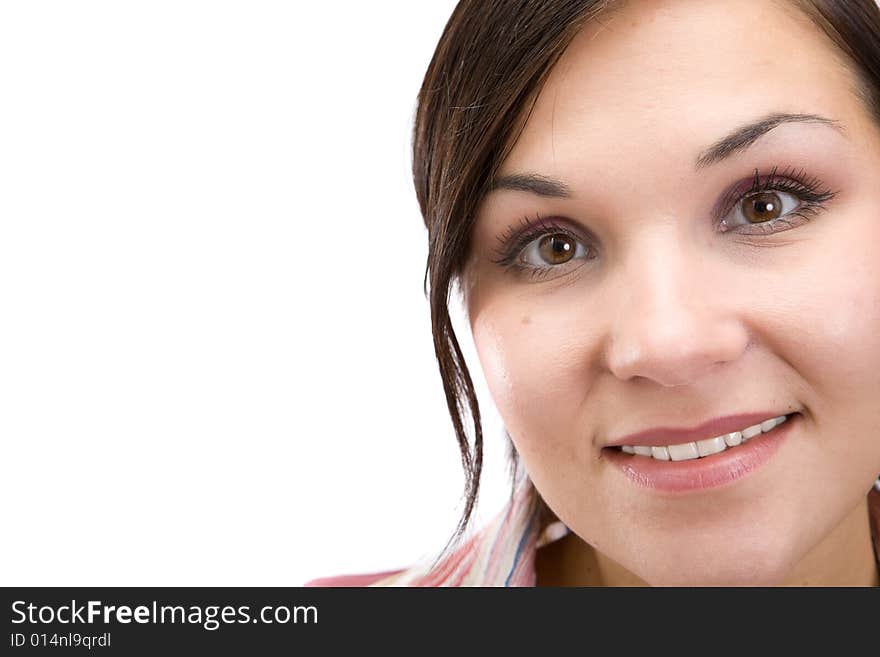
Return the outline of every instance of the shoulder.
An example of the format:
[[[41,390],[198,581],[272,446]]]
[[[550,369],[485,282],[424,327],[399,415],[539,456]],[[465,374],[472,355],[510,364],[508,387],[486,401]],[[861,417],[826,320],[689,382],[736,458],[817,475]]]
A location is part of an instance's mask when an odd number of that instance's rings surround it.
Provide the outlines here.
[[[403,572],[403,569],[392,570],[379,572],[359,574],[348,574],[324,577],[310,580],[303,584],[304,587],[362,587],[369,586],[383,579]]]
[[[537,547],[560,538],[568,531],[564,526],[558,531],[541,532],[546,528],[534,504],[533,489],[527,476],[521,472],[511,498],[489,523],[465,537],[442,556],[428,554],[408,568],[373,573],[341,575],[310,580],[303,585],[309,587],[358,587],[365,586],[398,587],[535,586],[535,552]]]

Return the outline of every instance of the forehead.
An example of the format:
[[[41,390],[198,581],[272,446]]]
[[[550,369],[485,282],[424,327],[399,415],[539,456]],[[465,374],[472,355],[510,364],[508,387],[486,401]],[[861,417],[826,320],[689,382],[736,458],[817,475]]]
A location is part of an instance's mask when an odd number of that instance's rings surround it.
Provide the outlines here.
[[[798,9],[785,0],[755,2],[751,0],[630,0],[615,11],[603,14],[583,28],[552,70],[521,135],[504,164],[501,175],[525,169],[564,174],[579,166],[592,171],[611,161],[626,160],[629,166],[671,165],[693,161],[695,153],[729,129],[773,111],[818,113],[847,122],[859,108],[854,92],[855,80],[834,44]]]

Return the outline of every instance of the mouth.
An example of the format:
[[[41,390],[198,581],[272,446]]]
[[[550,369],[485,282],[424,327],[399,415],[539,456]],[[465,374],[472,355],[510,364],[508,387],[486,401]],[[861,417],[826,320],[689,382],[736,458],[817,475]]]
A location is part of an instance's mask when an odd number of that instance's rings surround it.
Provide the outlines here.
[[[643,487],[673,493],[678,493],[721,486],[742,478],[768,461],[786,439],[802,422],[801,413],[791,413],[766,420],[733,432],[698,441],[658,446],[632,445],[608,446],[601,449],[602,457],[621,469],[630,480]]]

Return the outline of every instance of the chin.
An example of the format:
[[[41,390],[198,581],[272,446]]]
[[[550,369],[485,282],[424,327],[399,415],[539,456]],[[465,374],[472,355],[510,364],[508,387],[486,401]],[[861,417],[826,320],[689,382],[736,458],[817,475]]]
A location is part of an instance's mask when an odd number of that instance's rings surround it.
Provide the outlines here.
[[[688,558],[680,558],[673,561],[663,560],[644,561],[633,565],[632,571],[652,586],[682,586],[691,587],[706,586],[713,587],[750,586],[767,587],[780,586],[789,576],[794,564],[789,554],[782,554],[777,547],[775,551],[763,550],[747,550],[715,551],[710,554],[691,553]]]

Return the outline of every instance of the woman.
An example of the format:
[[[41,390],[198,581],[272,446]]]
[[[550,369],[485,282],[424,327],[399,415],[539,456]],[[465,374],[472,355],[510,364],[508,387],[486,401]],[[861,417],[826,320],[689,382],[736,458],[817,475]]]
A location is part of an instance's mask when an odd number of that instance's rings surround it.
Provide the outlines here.
[[[468,480],[467,504],[455,538],[463,537],[476,498],[482,459],[480,409],[445,306],[452,282],[458,283],[487,384],[510,437],[513,479],[512,501],[493,522],[435,560],[400,571],[311,582],[318,585],[880,585],[877,551],[880,492],[873,489],[880,467],[880,179],[880,11],[873,0],[664,1],[461,0],[443,33],[421,89],[414,133],[414,178],[429,237],[428,271],[435,348]],[[468,412],[473,426],[473,447],[467,438]]]

